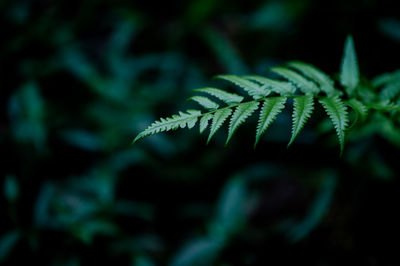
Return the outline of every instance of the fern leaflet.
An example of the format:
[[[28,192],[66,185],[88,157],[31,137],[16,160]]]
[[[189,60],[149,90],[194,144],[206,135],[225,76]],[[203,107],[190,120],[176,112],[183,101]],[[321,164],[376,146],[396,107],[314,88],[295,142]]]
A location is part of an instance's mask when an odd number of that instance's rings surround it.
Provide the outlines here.
[[[238,76],[232,75],[220,75],[215,78],[223,79],[233,83],[238,86],[245,90],[249,95],[255,99],[259,99],[268,95],[269,95],[270,91],[259,85],[253,82]]]
[[[348,95],[353,95],[354,91],[357,86],[359,82],[359,70],[357,60],[356,52],[354,46],[353,38],[350,36],[348,36],[345,43],[344,52],[341,66],[340,79],[341,83],[345,88]]]
[[[384,101],[383,101],[368,105],[368,107],[373,109],[385,112],[390,112],[394,111],[396,112],[400,112],[400,104],[396,104],[387,100],[386,100]]]
[[[224,108],[226,109],[220,109],[216,111],[215,111],[212,122],[209,136],[207,140],[207,145],[211,139],[229,116],[232,114],[232,109],[228,108]]]
[[[255,75],[251,75],[249,76],[245,76],[247,79],[256,81],[262,84],[262,85],[283,96],[287,96],[292,95],[295,93],[295,88],[291,83],[287,82],[278,81],[267,78],[260,76]]]
[[[383,100],[393,100],[397,97],[396,96],[400,94],[400,79],[397,81],[395,81],[388,84],[383,88],[380,94],[380,98]]]
[[[292,144],[304,126],[311,114],[314,108],[314,100],[312,96],[301,96],[294,99],[294,106],[292,118],[293,119],[292,132],[292,136],[289,142],[288,147]]]
[[[379,95],[382,100],[387,100],[391,101],[396,99],[395,98],[400,94],[400,70],[398,70],[391,73],[386,73],[381,75],[377,77],[372,80],[372,84],[375,88],[379,88],[382,87]]]
[[[348,121],[348,115],[346,106],[338,96],[333,97],[327,97],[319,99],[319,101],[324,108],[326,112],[330,118],[335,128],[338,138],[340,145],[340,154],[343,153],[345,137],[345,131]]]
[[[327,94],[327,96],[331,96],[339,94],[338,93],[338,92],[334,87],[334,83],[332,79],[327,75],[313,66],[309,64],[302,62],[297,61],[293,61],[289,63],[289,66],[299,71],[319,85],[321,90]]]
[[[233,135],[241,124],[243,124],[248,117],[258,108],[259,102],[252,101],[252,102],[243,103],[237,107],[231,118],[229,128],[228,137],[225,144],[226,145],[228,144]]]
[[[356,119],[354,123],[352,124],[355,124],[358,120],[359,116],[362,122],[366,120],[368,113],[368,109],[363,103],[358,100],[353,98],[346,102],[347,106],[348,105],[355,111],[356,115]]]
[[[286,97],[275,97],[273,98],[269,98],[264,101],[260,114],[256,133],[256,138],[254,146],[254,148],[256,147],[259,141],[262,136],[266,131],[270,125],[276,118],[279,113],[282,112],[283,109],[287,99]]]
[[[194,96],[190,98],[187,100],[191,100],[195,101],[202,106],[207,109],[218,109],[219,107],[219,105],[213,101],[206,97],[200,96]]]
[[[279,67],[275,67],[270,70],[288,80],[297,86],[304,94],[308,94],[312,95],[316,94],[320,91],[319,90],[315,84],[299,74],[287,68]]]
[[[201,114],[201,111],[197,110],[188,110],[185,112],[179,112],[179,114],[171,117],[166,118],[162,118],[158,121],[156,121],[143,131],[133,140],[132,144],[145,137],[161,132],[166,131],[175,130],[179,128],[183,128],[187,126],[189,129],[194,127],[196,123],[198,118]]]
[[[376,77],[372,80],[372,85],[375,87],[379,87],[384,85],[387,84],[400,81],[400,69],[393,72],[383,74]]]
[[[233,93],[229,93],[217,88],[207,87],[206,88],[202,88],[194,90],[195,91],[205,93],[215,97],[229,105],[232,104],[240,103],[245,98],[241,96]]]
[[[204,132],[204,131],[207,127],[208,126],[208,122],[211,118],[212,120],[213,115],[210,113],[206,113],[205,115],[201,117],[199,127],[200,134]]]

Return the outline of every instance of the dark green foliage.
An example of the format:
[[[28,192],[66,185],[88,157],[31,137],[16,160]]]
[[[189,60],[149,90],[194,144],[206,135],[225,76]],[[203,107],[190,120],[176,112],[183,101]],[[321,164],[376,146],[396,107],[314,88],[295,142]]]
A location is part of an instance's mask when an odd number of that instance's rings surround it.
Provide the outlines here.
[[[53,265],[57,266],[120,265],[148,266],[153,265],[341,265],[344,261],[356,265],[399,265],[396,246],[400,221],[395,214],[399,200],[399,153],[400,149],[398,75],[398,8],[387,1],[230,1],[196,0],[167,2],[134,1],[67,1],[1,0],[0,5],[1,37],[0,49],[1,91],[0,142],[3,153],[0,173],[0,208],[2,212],[0,235],[0,265]],[[337,132],[319,99],[326,97],[331,87],[346,107],[349,121],[345,131],[345,151],[340,159]],[[192,131],[186,130],[156,134],[130,148],[130,140],[158,118],[177,113],[180,128],[192,126],[195,117],[187,109],[201,112]],[[354,68],[351,58],[358,58],[359,80],[350,97],[340,72]],[[206,145],[217,109],[231,112],[211,139],[216,145]],[[355,50],[351,45],[341,46],[350,31],[354,37],[358,56],[348,52],[347,60],[339,58],[342,52]],[[210,77],[221,73],[232,74],[210,81]],[[258,136],[257,149],[252,148]]]

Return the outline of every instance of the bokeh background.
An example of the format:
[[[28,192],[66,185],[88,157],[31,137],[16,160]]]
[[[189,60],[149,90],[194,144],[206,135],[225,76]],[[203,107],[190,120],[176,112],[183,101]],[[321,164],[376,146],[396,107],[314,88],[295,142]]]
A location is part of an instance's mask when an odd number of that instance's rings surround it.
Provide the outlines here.
[[[292,60],[302,60],[313,64],[330,74],[338,73],[345,39],[348,34],[353,34],[362,74],[368,78],[400,67],[400,19],[396,1],[370,0],[304,1],[252,0],[243,1],[185,0],[176,1],[36,0],[0,0],[0,92],[2,110],[0,121],[1,164],[0,183],[0,265],[7,265],[95,265],[284,265],[288,264],[321,265],[399,265],[398,241],[399,237],[399,142],[389,134],[366,131],[349,142],[341,159],[334,131],[326,129],[319,116],[312,119],[293,146],[287,151],[286,145],[290,137],[290,108],[281,114],[255,150],[253,146],[256,123],[255,117],[239,130],[228,147],[224,147],[226,128],[220,131],[209,145],[205,145],[206,136],[198,134],[197,129],[160,134],[147,138],[131,148],[130,141],[154,120],[193,106],[186,100],[196,88],[207,86],[227,88],[226,84],[212,79],[215,74],[266,74],[268,67]]]

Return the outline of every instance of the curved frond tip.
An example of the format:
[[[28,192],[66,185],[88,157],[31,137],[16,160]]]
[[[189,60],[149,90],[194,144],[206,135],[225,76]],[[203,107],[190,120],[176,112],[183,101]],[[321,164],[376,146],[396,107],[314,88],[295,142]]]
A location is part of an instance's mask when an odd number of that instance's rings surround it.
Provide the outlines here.
[[[166,131],[175,130],[179,128],[183,128],[187,126],[189,128],[193,128],[197,122],[198,118],[201,114],[201,111],[197,110],[188,110],[185,112],[179,112],[179,114],[166,118],[162,118],[158,121],[156,121],[143,131],[133,140],[132,145],[136,143],[139,140],[147,136],[153,135],[157,133]]]

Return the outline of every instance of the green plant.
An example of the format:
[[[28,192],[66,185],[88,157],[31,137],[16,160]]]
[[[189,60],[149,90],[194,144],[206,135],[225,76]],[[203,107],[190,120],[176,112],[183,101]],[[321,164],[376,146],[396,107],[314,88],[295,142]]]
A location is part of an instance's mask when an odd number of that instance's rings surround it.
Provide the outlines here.
[[[356,54],[352,37],[350,35],[345,42],[344,51],[339,78],[340,86],[336,85],[334,79],[310,64],[298,61],[293,61],[282,67],[275,67],[270,70],[284,79],[280,80],[254,75],[239,76],[233,75],[220,75],[216,77],[230,82],[243,89],[252,99],[245,100],[244,96],[211,87],[201,88],[194,91],[216,98],[215,100],[205,96],[194,96],[188,99],[196,102],[204,108],[206,112],[190,109],[167,118],[163,118],[153,123],[134,138],[133,143],[143,138],[160,132],[174,130],[181,128],[192,128],[199,122],[200,133],[204,132],[211,121],[210,131],[207,144],[230,116],[226,145],[238,129],[256,110],[260,110],[254,147],[284,108],[290,98],[293,102],[292,125],[292,135],[288,145],[292,144],[301,131],[314,110],[314,105],[316,101],[322,106],[334,126],[340,146],[340,155],[343,151],[346,133],[352,129],[359,122],[366,124],[376,124],[377,119],[370,119],[368,123],[366,122],[369,117],[379,116],[381,121],[386,117],[392,132],[396,141],[400,141],[400,134],[396,129],[399,119],[398,112],[400,108],[400,71],[383,74],[370,81],[366,79],[361,79]],[[349,126],[349,108],[354,115],[353,123]],[[225,106],[221,106],[216,100],[221,101]]]

